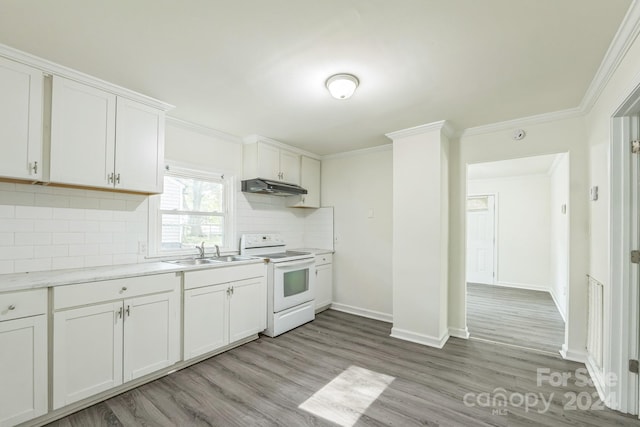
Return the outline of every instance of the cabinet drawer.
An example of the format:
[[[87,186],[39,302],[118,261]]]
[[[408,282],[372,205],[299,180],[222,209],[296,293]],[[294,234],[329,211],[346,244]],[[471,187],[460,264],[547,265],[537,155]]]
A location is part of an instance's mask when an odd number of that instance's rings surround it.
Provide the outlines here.
[[[174,273],[165,274],[101,281],[71,285],[64,286],[60,286],[53,288],[53,302],[54,310],[127,298],[156,293],[171,291],[180,285],[180,276]]]
[[[0,321],[14,319],[36,315],[45,314],[47,310],[47,288],[40,289],[5,293],[0,293]]]
[[[266,264],[262,263],[231,266],[225,267],[221,267],[204,270],[188,271],[184,273],[184,288],[189,289],[241,280],[246,279],[264,276],[266,275]]]
[[[332,262],[332,258],[333,254],[329,253],[325,254],[316,255],[315,261],[317,267],[318,265],[331,264]]]

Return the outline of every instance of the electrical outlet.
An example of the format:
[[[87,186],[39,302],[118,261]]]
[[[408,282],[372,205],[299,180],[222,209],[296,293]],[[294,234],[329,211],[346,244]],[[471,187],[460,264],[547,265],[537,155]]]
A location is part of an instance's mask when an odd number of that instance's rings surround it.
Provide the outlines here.
[[[147,253],[147,243],[143,241],[139,241],[138,244],[138,254],[141,255],[146,255]]]

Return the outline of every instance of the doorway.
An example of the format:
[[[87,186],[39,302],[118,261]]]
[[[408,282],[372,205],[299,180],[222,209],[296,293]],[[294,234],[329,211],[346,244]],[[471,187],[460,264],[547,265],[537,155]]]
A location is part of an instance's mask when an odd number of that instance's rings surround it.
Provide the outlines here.
[[[569,153],[547,155],[467,165],[466,250],[467,322],[470,338],[557,354],[564,343],[567,304],[569,249]]]
[[[492,194],[484,195],[469,195],[467,198],[467,253],[466,260],[467,282],[491,285],[494,285],[496,268],[495,264],[496,236],[496,224],[495,205],[496,195]]]

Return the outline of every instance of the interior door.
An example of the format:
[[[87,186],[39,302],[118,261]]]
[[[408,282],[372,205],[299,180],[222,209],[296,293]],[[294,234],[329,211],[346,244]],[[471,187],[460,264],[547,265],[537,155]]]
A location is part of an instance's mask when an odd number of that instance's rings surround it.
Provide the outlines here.
[[[495,234],[495,196],[491,195],[483,195],[481,196],[470,196],[467,200],[467,238],[466,271],[467,282],[486,284],[495,284],[495,248],[496,243]]]

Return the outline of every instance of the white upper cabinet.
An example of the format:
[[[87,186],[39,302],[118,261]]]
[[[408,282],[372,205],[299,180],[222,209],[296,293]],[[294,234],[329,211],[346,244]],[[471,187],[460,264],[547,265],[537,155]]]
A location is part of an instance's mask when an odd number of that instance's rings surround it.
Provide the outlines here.
[[[115,188],[124,190],[139,191],[149,193],[161,193],[163,184],[164,140],[164,112],[137,102],[125,98],[117,97],[116,141],[115,156]]]
[[[300,185],[300,160],[301,156],[292,152],[284,150],[280,150],[280,179],[285,182],[292,183]]]
[[[291,207],[314,208],[320,208],[320,186],[321,180],[320,176],[321,170],[321,165],[320,161],[303,155],[300,162],[300,185],[308,191],[307,194],[288,198],[290,199],[289,206]]]
[[[0,177],[35,180],[40,180],[42,175],[43,117],[43,74],[40,70],[0,57],[0,153]]]
[[[55,76],[53,80],[50,167],[50,181],[57,183],[107,188],[113,188],[116,118],[116,95],[60,77]]]
[[[277,181],[281,181],[298,185],[300,184],[300,155],[292,151],[280,148],[274,145],[260,141],[244,145],[244,174],[245,179],[262,178]]]
[[[164,112],[157,109],[72,80],[54,76],[52,94],[52,120],[50,178],[51,182],[150,193],[162,193],[162,165],[164,153]]]
[[[275,181],[280,180],[280,151],[278,148],[262,143],[257,143],[257,169],[258,171],[256,176],[251,176],[251,178],[261,178],[275,180]]]

